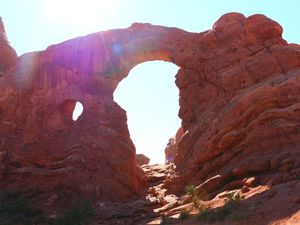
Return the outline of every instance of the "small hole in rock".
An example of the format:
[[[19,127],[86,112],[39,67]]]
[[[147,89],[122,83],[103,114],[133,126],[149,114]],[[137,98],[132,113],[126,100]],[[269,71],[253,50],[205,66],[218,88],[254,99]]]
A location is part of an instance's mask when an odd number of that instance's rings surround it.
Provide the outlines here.
[[[76,120],[80,117],[78,116],[81,116],[83,112],[83,106],[81,102],[77,101],[75,105],[74,110],[72,116],[73,121],[78,121]]]

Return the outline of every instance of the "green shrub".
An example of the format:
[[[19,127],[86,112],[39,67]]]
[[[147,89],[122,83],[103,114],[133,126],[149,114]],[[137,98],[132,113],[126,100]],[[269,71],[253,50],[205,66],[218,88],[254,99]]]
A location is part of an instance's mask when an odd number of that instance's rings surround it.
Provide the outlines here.
[[[159,224],[163,225],[167,225],[168,221],[167,222],[167,217],[163,215],[161,219],[161,223]]]
[[[182,211],[181,211],[179,216],[180,220],[184,220],[188,218],[189,214],[188,211],[184,210]]]
[[[241,201],[243,199],[242,196],[238,193],[230,192],[232,193],[226,193],[224,196],[230,200],[228,201]]]
[[[201,206],[199,201],[201,196],[198,191],[194,185],[189,185],[191,186],[186,186],[186,191],[187,195],[191,196],[191,201],[192,199],[193,206],[196,210],[200,211],[202,207]]]
[[[245,218],[246,218],[247,215],[244,209],[238,209],[240,210],[236,210],[232,212],[231,216],[232,220],[241,220]]]
[[[16,192],[1,190],[0,193],[0,225],[25,225],[40,224],[44,222],[45,218],[41,210],[36,208],[30,207],[28,206],[30,205],[28,200],[23,194]]]
[[[82,199],[78,201],[77,201],[74,207],[70,210],[60,213],[57,219],[55,219],[49,222],[50,224],[51,225],[89,225],[91,222],[91,220],[95,213],[93,208],[89,201]]]
[[[210,223],[212,223],[216,221],[215,216],[213,211],[205,210],[204,210],[197,215],[197,219],[200,221],[204,221]]]
[[[227,196],[229,199],[223,207],[215,209],[209,210],[204,210],[197,215],[197,220],[209,223],[213,223],[217,221],[222,222],[220,221],[224,221],[228,219],[235,220],[240,220],[245,218],[246,214],[245,210],[241,207],[240,197],[239,195],[235,195],[235,196],[231,194]]]

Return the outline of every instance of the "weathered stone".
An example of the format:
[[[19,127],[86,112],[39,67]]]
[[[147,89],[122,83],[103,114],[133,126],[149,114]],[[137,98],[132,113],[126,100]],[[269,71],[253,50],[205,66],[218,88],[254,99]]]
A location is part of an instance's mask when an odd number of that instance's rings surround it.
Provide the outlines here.
[[[217,175],[213,177],[209,179],[208,179],[204,182],[196,187],[196,188],[200,193],[204,193],[206,194],[216,190],[222,184],[223,180],[222,176],[221,175]]]
[[[235,168],[232,172],[234,176],[238,177],[242,177],[248,174],[249,172],[248,166],[240,166],[242,167]]]
[[[150,160],[150,159],[143,154],[136,154],[135,158],[136,156],[136,161],[139,166],[147,164],[149,164]]]
[[[2,19],[0,16],[0,77],[11,68],[14,66],[15,66],[17,59],[17,55],[15,51],[10,45],[7,39],[7,38],[3,22],[2,23]]]
[[[178,148],[178,144],[181,139],[183,135],[183,130],[181,126],[177,131],[175,136],[169,139],[168,143],[165,149],[165,162],[167,163],[172,163],[177,153]]]
[[[269,169],[269,160],[267,159],[254,159],[252,163],[249,166],[249,172],[261,172],[265,171]]]
[[[2,27],[0,45],[0,151],[6,151],[7,155],[3,160],[6,166],[5,176],[0,183],[0,187],[18,190],[33,190],[40,193],[70,192],[75,195],[82,194],[90,198],[125,199],[141,193],[145,184],[144,174],[135,162],[135,149],[128,131],[126,113],[113,99],[113,94],[119,82],[126,77],[132,68],[142,62],[154,60],[162,60],[174,63],[181,68],[176,76],[176,83],[179,88],[179,116],[182,120],[182,136],[178,142],[174,162],[177,174],[168,177],[168,190],[183,192],[186,184],[199,181],[206,192],[217,192],[225,178],[215,174],[225,174],[229,172],[238,177],[249,177],[251,173],[277,173],[282,161],[277,158],[282,152],[299,155],[300,143],[300,106],[299,102],[300,90],[300,67],[299,46],[287,44],[282,38],[282,29],[279,24],[262,15],[245,16],[237,13],[223,15],[215,24],[212,30],[200,33],[191,33],[175,28],[170,28],[148,24],[134,24],[128,28],[97,33],[74,39],[49,47],[44,51],[25,54],[17,59],[14,51],[8,44]],[[77,101],[83,103],[84,111],[77,121],[73,121],[71,115]],[[287,161],[283,168],[287,172],[299,164],[299,157],[293,157],[294,161],[292,167]],[[155,178],[161,180],[166,179],[166,173],[157,171]],[[237,171],[247,165],[247,169]]]
[[[241,189],[242,194],[243,193],[246,193],[250,191],[249,187],[247,186],[243,186]]]
[[[253,187],[257,186],[259,182],[257,178],[255,177],[252,177],[248,178],[244,180],[244,184],[249,187]]]

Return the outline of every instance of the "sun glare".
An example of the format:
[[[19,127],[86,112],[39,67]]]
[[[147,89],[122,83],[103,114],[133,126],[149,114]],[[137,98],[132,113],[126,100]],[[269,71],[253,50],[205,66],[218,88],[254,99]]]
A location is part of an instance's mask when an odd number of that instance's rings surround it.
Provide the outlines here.
[[[107,1],[103,0],[43,0],[43,14],[46,19],[62,23],[67,23],[73,25],[81,26],[84,25],[88,25],[92,23],[97,24],[106,23],[114,16],[118,13],[119,5],[118,0],[111,0]]]

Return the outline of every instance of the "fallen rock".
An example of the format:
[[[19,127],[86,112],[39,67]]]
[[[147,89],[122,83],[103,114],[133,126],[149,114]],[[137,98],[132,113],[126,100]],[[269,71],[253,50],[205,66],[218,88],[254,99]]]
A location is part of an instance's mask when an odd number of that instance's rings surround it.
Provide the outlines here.
[[[242,193],[246,193],[250,191],[249,187],[247,186],[243,186],[241,190]]]
[[[244,180],[244,184],[248,187],[254,187],[258,185],[259,183],[258,179],[255,177],[252,177],[248,178]]]
[[[217,175],[207,180],[201,184],[196,187],[196,188],[200,193],[207,194],[212,192],[216,190],[222,184],[223,180],[222,176],[221,175]]]

